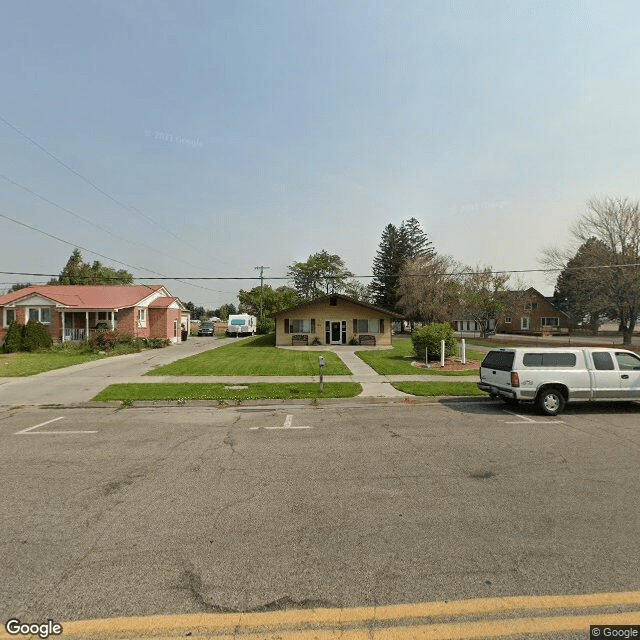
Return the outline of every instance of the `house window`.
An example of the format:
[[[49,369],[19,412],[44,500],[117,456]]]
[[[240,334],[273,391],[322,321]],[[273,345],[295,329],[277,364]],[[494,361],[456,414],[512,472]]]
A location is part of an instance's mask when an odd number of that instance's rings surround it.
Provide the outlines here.
[[[146,326],[146,309],[142,308],[143,309],[138,309],[138,325],[141,326]]]
[[[512,318],[510,317],[505,317],[505,324],[511,324],[512,322]]]
[[[97,320],[100,321],[107,321],[108,319],[108,312],[104,311],[98,311],[97,314]]]
[[[307,319],[290,319],[289,322],[289,333],[311,333],[311,320]]]
[[[36,308],[28,308],[26,314],[27,322],[40,322],[43,324],[51,324],[51,309],[47,307],[38,307]]]
[[[524,306],[524,309],[529,311],[538,309],[538,303],[532,302],[528,301],[530,302],[526,302]]]
[[[330,300],[330,306],[337,306],[337,297],[331,297]]]
[[[6,327],[10,325],[12,323],[11,322],[15,321],[15,310],[13,309],[5,309],[4,312],[4,321],[3,325]]]
[[[378,319],[357,319],[357,333],[363,333],[361,334],[372,333],[382,333],[381,325],[381,321]]]
[[[541,326],[544,327],[559,327],[559,318],[557,317],[542,317],[541,320]]]

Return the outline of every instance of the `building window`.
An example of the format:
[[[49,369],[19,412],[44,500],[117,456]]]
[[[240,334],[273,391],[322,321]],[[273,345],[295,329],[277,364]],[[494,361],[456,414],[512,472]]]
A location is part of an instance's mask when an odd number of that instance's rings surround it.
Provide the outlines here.
[[[27,322],[40,322],[43,324],[51,324],[51,309],[47,307],[38,307],[36,308],[28,308],[26,314]]]
[[[311,333],[311,320],[307,319],[291,319],[289,322],[289,333]]]
[[[146,326],[146,309],[142,308],[143,309],[138,309],[138,325],[141,326]]]
[[[381,321],[378,319],[357,319],[357,333],[365,334],[368,333],[382,333],[381,325]]]
[[[330,306],[337,306],[337,297],[330,297]]]
[[[108,312],[104,311],[98,311],[97,314],[97,320],[100,321],[107,321],[108,319]]]
[[[4,326],[7,327],[11,324],[11,322],[15,321],[15,310],[13,309],[5,309],[4,312]]]
[[[505,324],[511,324],[512,322],[512,318],[508,316],[504,319]]]
[[[559,318],[557,317],[541,317],[541,326],[544,327],[559,327]]]

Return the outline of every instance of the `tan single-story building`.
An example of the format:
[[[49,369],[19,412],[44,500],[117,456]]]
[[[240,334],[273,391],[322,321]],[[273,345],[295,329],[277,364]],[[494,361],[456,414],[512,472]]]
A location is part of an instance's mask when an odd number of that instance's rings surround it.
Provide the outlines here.
[[[392,321],[402,319],[402,315],[355,299],[341,294],[334,293],[279,311],[272,316],[276,324],[276,346],[300,346],[316,344],[348,344],[355,341],[359,344],[390,346],[392,335]]]

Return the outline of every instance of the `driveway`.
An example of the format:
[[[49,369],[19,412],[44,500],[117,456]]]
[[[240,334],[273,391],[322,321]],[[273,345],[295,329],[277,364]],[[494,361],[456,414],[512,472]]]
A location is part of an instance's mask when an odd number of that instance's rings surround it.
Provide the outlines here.
[[[86,402],[111,383],[138,378],[153,368],[232,342],[234,338],[217,339],[192,337],[185,341],[163,349],[147,350],[137,353],[113,357],[55,370],[27,377],[0,378],[0,405],[45,404],[69,404]]]

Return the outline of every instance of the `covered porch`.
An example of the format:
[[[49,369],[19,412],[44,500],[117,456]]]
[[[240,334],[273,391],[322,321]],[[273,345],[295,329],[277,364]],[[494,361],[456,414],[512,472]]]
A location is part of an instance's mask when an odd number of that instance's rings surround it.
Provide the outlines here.
[[[85,340],[93,333],[100,330],[108,329],[115,330],[117,327],[117,312],[111,310],[107,311],[93,310],[87,310],[83,311],[61,311],[62,342],[80,342]]]

